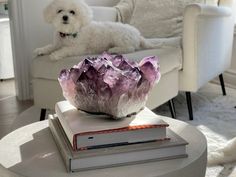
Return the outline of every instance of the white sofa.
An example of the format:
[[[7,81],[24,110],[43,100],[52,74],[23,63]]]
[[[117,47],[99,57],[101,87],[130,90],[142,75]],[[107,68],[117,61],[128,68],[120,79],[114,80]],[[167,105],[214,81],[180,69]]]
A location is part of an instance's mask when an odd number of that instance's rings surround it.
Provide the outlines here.
[[[207,82],[223,72],[230,65],[233,35],[233,18],[231,14],[231,9],[225,6],[231,6],[232,1],[221,1],[219,7],[202,4],[194,4],[187,7],[184,14],[183,39],[183,44],[176,47],[168,47],[139,51],[126,55],[129,59],[139,60],[146,56],[155,55],[160,58],[161,71],[162,77],[159,83],[153,89],[149,96],[147,106],[152,109],[170,100],[176,96],[180,90],[188,93],[195,92]],[[50,60],[48,56],[39,57],[33,60],[33,50],[38,47],[51,43],[53,30],[51,26],[46,24],[43,20],[42,12],[45,7],[51,0],[41,0],[40,2],[36,0],[10,0],[10,8],[15,6],[16,1],[20,1],[24,10],[24,25],[27,30],[24,35],[28,37],[24,43],[27,47],[29,54],[32,58],[32,75],[34,98],[35,105],[43,109],[41,116],[45,114],[45,109],[53,109],[56,102],[64,99],[57,78],[61,69],[65,68],[69,68],[83,59],[84,56],[71,57],[56,62]],[[102,20],[117,21],[117,11],[113,6],[117,4],[120,0],[86,0],[87,3],[93,7],[94,16],[95,20]],[[17,38],[20,34],[15,32],[19,21],[14,23],[14,14],[12,14],[12,36]],[[15,44],[15,58],[20,53]]]

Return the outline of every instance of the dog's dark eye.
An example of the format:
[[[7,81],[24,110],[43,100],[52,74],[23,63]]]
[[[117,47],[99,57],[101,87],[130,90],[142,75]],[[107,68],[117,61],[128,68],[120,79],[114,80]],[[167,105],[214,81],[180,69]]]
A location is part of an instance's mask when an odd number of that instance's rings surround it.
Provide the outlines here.
[[[73,15],[75,15],[75,11],[71,10],[70,13]]]
[[[62,11],[61,9],[57,11],[57,13],[61,13],[63,10]]]

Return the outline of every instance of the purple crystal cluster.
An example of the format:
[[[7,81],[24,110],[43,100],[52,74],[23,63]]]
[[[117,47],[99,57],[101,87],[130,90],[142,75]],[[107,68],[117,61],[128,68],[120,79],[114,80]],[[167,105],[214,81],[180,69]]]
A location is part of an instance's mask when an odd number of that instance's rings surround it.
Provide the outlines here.
[[[62,70],[58,79],[63,91],[64,96],[72,105],[81,110],[94,113],[105,113],[110,115],[115,118],[120,118],[137,112],[144,107],[147,99],[148,93],[153,86],[160,78],[160,74],[158,58],[154,56],[146,57],[138,63],[131,61],[129,61],[121,55],[111,55],[104,53],[103,55],[93,58],[86,58],[77,65],[68,70],[66,69]]]

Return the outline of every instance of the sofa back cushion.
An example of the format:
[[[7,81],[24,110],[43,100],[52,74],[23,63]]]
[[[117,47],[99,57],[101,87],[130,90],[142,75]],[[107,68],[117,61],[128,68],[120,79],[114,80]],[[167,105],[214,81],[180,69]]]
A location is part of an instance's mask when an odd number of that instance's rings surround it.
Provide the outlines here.
[[[138,28],[143,36],[148,38],[167,37],[181,36],[182,30],[182,25],[184,8],[189,4],[194,3],[205,3],[205,0],[122,0],[116,7],[118,11],[118,20],[123,22],[128,23]],[[217,4],[216,0],[206,0],[211,4]]]
[[[100,6],[111,7],[116,5],[121,0],[85,0],[86,3],[91,6]]]

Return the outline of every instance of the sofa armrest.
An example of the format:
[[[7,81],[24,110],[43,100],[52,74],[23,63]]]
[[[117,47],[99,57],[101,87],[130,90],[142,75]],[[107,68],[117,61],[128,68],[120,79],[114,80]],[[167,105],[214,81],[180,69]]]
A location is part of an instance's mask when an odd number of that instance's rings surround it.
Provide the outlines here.
[[[219,4],[220,6],[224,6],[231,7],[232,8],[235,0],[219,0]]]
[[[91,7],[93,11],[94,20],[97,21],[113,21],[113,22],[117,21],[117,10],[115,8],[111,7],[95,6],[91,6]]]
[[[215,6],[203,4],[199,4],[195,3],[197,4],[192,4],[187,6],[185,10],[185,16],[188,15],[192,14],[193,15],[197,15],[206,16],[211,17],[209,16],[216,17],[228,17],[232,15],[232,10],[230,8],[221,6]]]
[[[199,88],[219,74],[226,70],[230,66],[232,49],[233,38],[233,34],[234,22],[231,10],[229,7],[212,6],[201,4],[192,4],[186,7],[184,15],[183,38],[183,69],[180,74],[180,90],[196,92]]]

